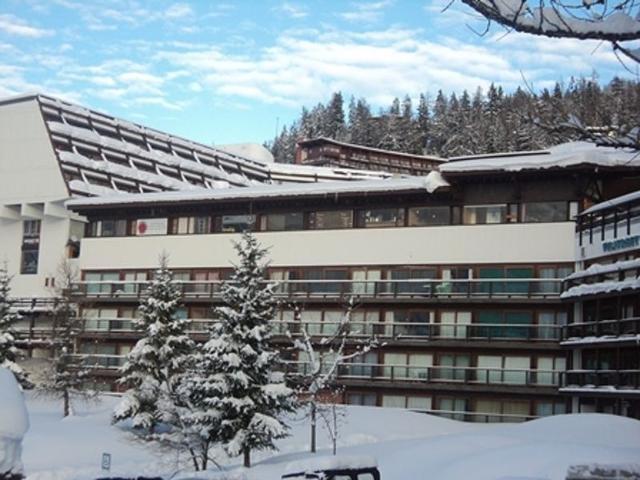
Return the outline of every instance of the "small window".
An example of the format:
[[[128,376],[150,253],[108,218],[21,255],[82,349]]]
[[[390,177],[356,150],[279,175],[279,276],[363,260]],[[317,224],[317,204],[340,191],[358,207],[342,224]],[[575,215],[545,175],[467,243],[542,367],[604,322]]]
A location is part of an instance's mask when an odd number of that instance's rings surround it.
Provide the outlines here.
[[[506,221],[507,205],[480,205],[476,206],[463,206],[463,220],[464,224],[494,224],[503,223]]]
[[[408,220],[410,226],[422,226],[445,225],[449,225],[451,221],[450,208],[447,206],[435,206],[433,207],[417,207],[409,209]]]
[[[211,227],[211,221],[210,217],[194,217],[194,234],[205,234],[210,233]]]
[[[271,214],[263,216],[262,229],[268,231],[302,230],[304,227],[304,215],[300,212],[295,212],[297,213]]]
[[[358,225],[367,228],[390,227],[395,227],[404,226],[404,209],[396,208],[388,208],[386,209],[375,209],[363,210],[358,212]]]
[[[340,211],[330,211],[312,212],[309,217],[310,227],[312,229],[334,229],[351,228],[353,225],[353,211],[349,210],[342,210]]]
[[[567,221],[568,217],[568,202],[535,202],[533,203],[523,203],[521,207],[522,222],[558,222]]]

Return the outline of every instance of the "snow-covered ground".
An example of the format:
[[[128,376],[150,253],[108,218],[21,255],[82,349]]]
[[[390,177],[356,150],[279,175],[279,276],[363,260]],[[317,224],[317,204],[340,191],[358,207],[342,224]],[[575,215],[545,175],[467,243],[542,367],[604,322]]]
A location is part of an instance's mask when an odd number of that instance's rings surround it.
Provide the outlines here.
[[[456,480],[471,478],[475,480],[531,480],[535,479],[564,480],[568,465],[589,463],[634,465],[640,462],[640,421],[607,415],[591,414],[556,416],[522,424],[506,425],[469,424],[401,410],[364,407],[346,407],[347,415],[341,431],[339,454],[376,457],[383,480],[431,479]],[[110,413],[117,399],[105,396],[101,403],[77,407],[75,416],[61,420],[61,405],[39,399],[29,398],[28,405],[32,426],[24,441],[23,460],[28,480],[92,479],[106,474],[100,467],[102,453],[110,453],[112,457],[111,475],[172,474],[176,469],[176,453],[156,451],[131,439],[126,432],[110,425]],[[309,434],[307,421],[292,419],[292,436],[279,442],[280,452],[274,453],[266,452],[256,455],[254,468],[247,470],[238,467],[239,459],[225,466],[225,473],[215,470],[199,476],[219,480],[264,480],[279,479],[289,463],[308,457]],[[319,429],[320,448],[329,449],[329,441],[324,431]],[[186,471],[183,476],[194,476]]]

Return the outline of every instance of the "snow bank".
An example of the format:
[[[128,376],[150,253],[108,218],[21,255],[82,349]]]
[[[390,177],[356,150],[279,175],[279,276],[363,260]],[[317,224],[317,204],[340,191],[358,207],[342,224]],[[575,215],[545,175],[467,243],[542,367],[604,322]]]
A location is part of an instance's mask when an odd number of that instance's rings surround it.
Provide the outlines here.
[[[522,479],[565,480],[568,468],[573,465],[637,465],[640,461],[640,421],[603,414],[583,414],[555,416],[520,424],[493,425],[464,423],[401,409],[348,406],[338,441],[339,457],[375,458],[383,480],[431,479],[456,480],[471,478],[475,480]],[[76,417],[60,420],[60,406],[53,402],[28,400],[33,424],[24,446],[24,462],[29,475],[28,480],[74,480],[106,476],[100,469],[101,452],[112,453],[111,476],[170,475],[176,471],[179,461],[183,469],[177,478],[201,477],[191,473],[187,456],[148,448],[138,442],[132,442],[126,431],[110,426],[110,415],[117,398],[104,397],[101,405],[79,407]],[[292,436],[277,442],[280,452],[255,452],[253,468],[244,470],[240,465],[241,459],[226,460],[218,456],[225,469],[220,472],[214,467],[200,478],[211,480],[279,480],[293,462],[306,462],[330,455],[330,441],[320,425],[318,432],[318,458],[309,454],[309,420],[298,414],[289,419]]]
[[[16,473],[22,471],[21,457],[22,441],[24,435],[29,427],[28,415],[22,393],[13,375],[8,369],[0,367],[0,474],[10,472]]]
[[[514,172],[526,170],[537,170],[573,167],[581,165],[586,165],[606,167],[618,167],[637,168],[640,164],[640,156],[634,151],[630,149],[618,149],[610,147],[600,147],[588,142],[571,142],[555,146],[545,151],[527,152],[518,152],[511,154],[494,154],[471,157],[460,157],[452,159],[447,163],[440,166],[440,171],[445,173],[493,171],[505,171]]]

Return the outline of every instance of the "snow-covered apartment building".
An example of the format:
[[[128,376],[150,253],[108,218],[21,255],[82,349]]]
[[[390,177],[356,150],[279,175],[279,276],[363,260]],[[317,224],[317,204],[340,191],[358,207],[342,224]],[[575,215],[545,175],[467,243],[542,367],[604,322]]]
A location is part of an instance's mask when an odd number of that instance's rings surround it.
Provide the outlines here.
[[[234,256],[232,244],[242,230],[251,229],[270,251],[270,274],[283,305],[273,325],[277,332],[299,332],[302,325],[317,338],[332,332],[351,297],[358,305],[350,320],[356,339],[376,335],[385,345],[338,369],[346,403],[430,410],[461,419],[481,421],[520,420],[557,413],[608,409],[606,401],[590,402],[583,391],[591,385],[579,371],[593,367],[587,350],[573,338],[585,311],[562,296],[562,280],[573,272],[577,256],[587,251],[576,243],[576,215],[581,233],[593,205],[639,188],[640,160],[631,153],[572,143],[543,151],[458,158],[435,164],[426,176],[399,176],[384,172],[275,164],[195,143],[38,94],[0,102],[1,255],[8,259],[16,298],[51,298],[56,266],[64,254],[82,271],[77,290],[85,327],[79,336],[78,351],[93,368],[96,385],[113,389],[118,369],[139,335],[131,325],[143,290],[164,251],[184,291],[183,315],[191,320],[193,336],[204,339],[212,307],[220,301],[220,284],[230,272]],[[25,336],[46,335],[46,315],[28,315],[28,302],[22,301]],[[306,368],[305,359],[288,353],[292,375]],[[639,394],[636,346],[635,385],[624,389]],[[569,297],[576,277],[564,283]],[[275,340],[284,347],[290,340],[282,334]],[[605,394],[618,399],[615,387]],[[638,416],[636,409],[617,412]],[[294,315],[294,303],[302,312]]]

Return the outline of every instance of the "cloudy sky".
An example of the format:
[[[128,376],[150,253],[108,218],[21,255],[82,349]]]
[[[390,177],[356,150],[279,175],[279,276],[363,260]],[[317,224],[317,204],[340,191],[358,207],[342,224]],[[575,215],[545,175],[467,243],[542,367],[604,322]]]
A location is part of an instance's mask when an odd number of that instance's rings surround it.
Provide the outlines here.
[[[595,70],[601,80],[607,81],[614,75],[628,76],[606,44],[565,40],[553,40],[511,33],[494,26],[484,37],[479,35],[486,25],[461,4],[455,4],[442,14],[445,1],[393,0],[366,1],[328,0],[147,1],[143,0],[1,0],[0,5],[0,97],[34,91],[52,94],[137,122],[206,143],[261,142],[272,137],[276,128],[296,118],[302,105],[311,106],[339,89],[346,96],[364,96],[377,108],[406,93],[415,98],[421,92],[474,90],[496,81],[509,91],[526,82],[537,90],[579,75],[591,76]]]

